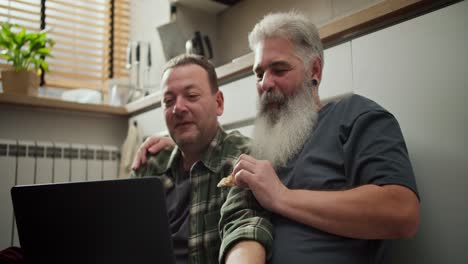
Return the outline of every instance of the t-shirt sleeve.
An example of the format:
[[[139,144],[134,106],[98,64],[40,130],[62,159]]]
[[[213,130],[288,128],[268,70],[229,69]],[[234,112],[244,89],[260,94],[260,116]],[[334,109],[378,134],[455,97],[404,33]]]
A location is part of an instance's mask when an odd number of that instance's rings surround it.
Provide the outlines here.
[[[399,124],[393,115],[383,110],[376,110],[363,113],[356,117],[347,131],[342,131],[345,135],[346,140],[343,145],[346,175],[350,175],[351,181],[355,186],[367,184],[385,185],[394,184],[404,186],[412,190],[418,195],[416,183],[407,148]]]

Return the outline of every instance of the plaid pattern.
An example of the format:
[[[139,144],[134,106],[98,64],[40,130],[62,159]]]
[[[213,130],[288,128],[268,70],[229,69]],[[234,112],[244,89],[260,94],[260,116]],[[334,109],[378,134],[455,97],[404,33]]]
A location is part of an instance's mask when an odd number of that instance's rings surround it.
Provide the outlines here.
[[[231,188],[226,201],[222,207],[221,212],[220,229],[222,240],[222,244],[220,250],[220,263],[224,263],[224,258],[229,249],[241,240],[254,240],[262,244],[266,251],[267,260],[271,258],[272,253],[271,249],[273,240],[273,226],[270,220],[270,214],[268,211],[261,207],[250,190],[235,186]]]
[[[189,263],[218,263],[218,259],[221,243],[218,226],[220,215],[220,210],[228,195],[230,188],[219,188],[215,185],[223,178],[232,172],[233,166],[239,155],[243,153],[249,153],[250,149],[250,139],[243,136],[238,131],[227,134],[220,128],[201,159],[201,160],[193,165],[190,172],[192,187],[189,224],[190,234],[188,243],[189,251]],[[132,177],[157,176],[162,179],[165,188],[172,188],[174,185],[174,181],[177,176],[177,165],[180,158],[180,150],[176,147],[166,149],[155,155],[149,155],[146,165],[141,167],[138,171],[132,173]],[[245,231],[237,234],[229,234],[228,237],[235,236],[244,236]],[[231,243],[223,243],[226,247],[230,247]],[[228,238],[234,242],[240,239]],[[226,249],[221,249],[222,253]]]

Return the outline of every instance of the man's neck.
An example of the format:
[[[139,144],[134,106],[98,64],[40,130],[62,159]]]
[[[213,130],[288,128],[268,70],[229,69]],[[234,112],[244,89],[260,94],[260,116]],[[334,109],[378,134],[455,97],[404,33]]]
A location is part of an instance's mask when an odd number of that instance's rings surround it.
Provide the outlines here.
[[[200,160],[202,155],[201,153],[199,154],[187,155],[187,153],[181,151],[182,155],[182,167],[184,171],[189,171],[193,165],[195,163]]]
[[[201,147],[197,149],[189,148],[180,148],[181,153],[182,157],[182,161],[183,169],[187,171],[188,170],[190,170],[193,165],[194,164],[198,161],[202,159],[203,155],[208,148],[209,144],[206,144],[206,146]]]
[[[216,133],[211,137],[211,139],[204,144],[202,145],[189,144],[188,146],[179,146],[182,156],[182,161],[183,169],[186,170],[190,170],[193,165],[194,164],[198,161],[201,160],[205,152],[206,152],[212,141],[215,137]]]

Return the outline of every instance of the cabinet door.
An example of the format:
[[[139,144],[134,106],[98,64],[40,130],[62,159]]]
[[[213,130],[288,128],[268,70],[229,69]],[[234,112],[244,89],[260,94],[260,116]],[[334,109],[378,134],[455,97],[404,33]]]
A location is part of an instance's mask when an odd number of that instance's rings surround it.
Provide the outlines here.
[[[134,124],[136,120],[138,135],[139,139],[142,139],[147,136],[154,135],[162,134],[164,135],[168,134],[164,117],[163,109],[160,107],[152,110],[138,115],[133,117],[129,120],[129,126]]]
[[[224,125],[245,120],[254,118],[256,114],[256,106],[257,94],[255,77],[252,75],[247,77],[246,77],[227,84],[221,86],[220,88],[224,95],[224,111],[223,115],[219,119],[221,124]]]

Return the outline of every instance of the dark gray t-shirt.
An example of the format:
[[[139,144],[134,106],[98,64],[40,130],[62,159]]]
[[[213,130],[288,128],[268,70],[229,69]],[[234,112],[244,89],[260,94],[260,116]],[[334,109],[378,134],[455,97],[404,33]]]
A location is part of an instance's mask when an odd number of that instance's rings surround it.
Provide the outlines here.
[[[277,172],[281,180],[288,188],[295,189],[324,190],[344,190],[366,184],[374,184],[378,185],[395,184],[406,186],[417,193],[416,185],[406,146],[399,126],[394,116],[371,100],[357,95],[353,95],[344,99],[337,103],[329,103],[320,110],[318,120],[314,130],[299,154],[295,157],[283,168],[279,168]],[[286,263],[290,264],[303,263],[344,263],[348,264],[379,263],[383,262],[384,252],[387,242],[380,240],[365,240],[353,239],[330,234],[294,221],[279,215],[273,215],[272,220],[275,227],[275,234],[272,263],[279,264]]]
[[[191,191],[190,172],[181,169],[176,173],[175,179],[175,183],[173,187],[166,191],[166,202],[168,213],[169,221],[172,237],[174,252],[177,264],[183,264],[188,263],[188,255],[189,219],[190,195]]]

